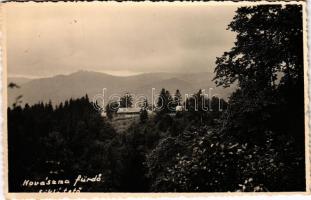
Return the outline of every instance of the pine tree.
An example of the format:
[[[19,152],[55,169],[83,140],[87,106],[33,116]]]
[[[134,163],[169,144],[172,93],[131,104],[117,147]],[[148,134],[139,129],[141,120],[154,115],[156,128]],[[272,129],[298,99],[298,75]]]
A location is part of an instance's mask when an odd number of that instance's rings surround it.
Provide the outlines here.
[[[149,104],[147,98],[145,98],[143,102],[140,106],[140,107],[145,109],[149,109]]]
[[[163,87],[158,98],[157,105],[157,109],[162,110],[165,106],[165,90]]]
[[[128,93],[126,93],[122,98],[121,96],[120,103],[120,108],[128,108],[132,107],[133,103],[133,97]]]
[[[174,103],[176,106],[180,106],[182,101],[182,96],[179,90],[180,89],[177,89],[174,96]]]
[[[119,104],[116,102],[115,101],[108,103],[106,106],[105,111],[108,118],[109,119],[111,120],[113,117],[114,113],[116,113],[119,107]]]
[[[145,123],[148,119],[148,113],[146,108],[141,108],[140,115],[140,119],[141,123]]]
[[[171,112],[170,107],[171,106],[173,102],[172,97],[169,92],[170,91],[166,90],[163,88],[160,93],[157,104],[158,114],[162,115],[163,114]]]

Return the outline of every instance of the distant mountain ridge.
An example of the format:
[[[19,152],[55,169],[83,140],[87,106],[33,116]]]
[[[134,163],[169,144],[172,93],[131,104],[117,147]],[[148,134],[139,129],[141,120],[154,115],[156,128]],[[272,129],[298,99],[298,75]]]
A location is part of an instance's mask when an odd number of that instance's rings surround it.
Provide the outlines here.
[[[150,99],[152,88],[155,88],[155,93],[158,94],[162,88],[168,89],[173,96],[177,88],[180,90],[183,97],[185,93],[190,94],[196,93],[200,89],[205,89],[207,94],[210,88],[212,88],[212,93],[224,98],[228,97],[234,89],[232,88],[227,88],[217,87],[212,80],[215,74],[209,72],[197,73],[148,73],[123,77],[119,76],[115,76],[103,73],[90,71],[80,71],[67,75],[59,75],[47,78],[27,79],[18,82],[20,89],[8,89],[8,102],[10,106],[18,95],[23,95],[23,103],[27,103],[31,105],[40,102],[48,102],[50,99],[54,105],[58,104],[72,98],[78,98],[87,94],[91,98],[97,94],[102,94],[103,88],[106,88],[106,93],[108,96],[114,94],[123,95],[126,91],[138,95],[145,95]],[[7,82],[14,82],[14,79],[9,78]]]

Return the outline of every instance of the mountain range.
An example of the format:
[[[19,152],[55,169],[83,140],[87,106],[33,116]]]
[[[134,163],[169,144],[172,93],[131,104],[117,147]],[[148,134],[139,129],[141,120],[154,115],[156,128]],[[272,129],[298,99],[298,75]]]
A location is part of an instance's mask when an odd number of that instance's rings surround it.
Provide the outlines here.
[[[152,88],[155,88],[155,94],[158,94],[162,88],[168,89],[173,96],[177,88],[179,89],[184,98],[185,93],[190,94],[196,93],[200,89],[205,89],[207,94],[212,87],[211,94],[224,98],[226,98],[236,89],[233,87],[227,88],[217,87],[212,80],[215,74],[209,72],[197,73],[150,73],[128,76],[115,76],[103,73],[90,71],[79,71],[68,75],[61,75],[45,78],[30,79],[21,77],[17,78],[8,78],[8,83],[13,82],[19,85],[21,88],[8,89],[8,105],[12,105],[18,95],[23,95],[22,99],[23,103],[27,103],[31,105],[40,102],[47,102],[51,100],[54,106],[71,98],[78,98],[83,96],[87,93],[91,100],[96,94],[102,94],[103,88],[107,88],[105,95],[110,95],[115,94],[122,95],[126,92],[137,95],[145,95],[149,98],[151,98]]]

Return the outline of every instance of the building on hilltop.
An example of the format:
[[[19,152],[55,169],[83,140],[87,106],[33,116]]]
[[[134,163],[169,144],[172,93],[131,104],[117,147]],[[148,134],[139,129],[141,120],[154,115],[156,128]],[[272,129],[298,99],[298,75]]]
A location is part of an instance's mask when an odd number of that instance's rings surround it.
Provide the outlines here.
[[[140,112],[140,108],[119,108],[116,113],[116,117],[119,118],[130,118],[134,117],[139,116]]]

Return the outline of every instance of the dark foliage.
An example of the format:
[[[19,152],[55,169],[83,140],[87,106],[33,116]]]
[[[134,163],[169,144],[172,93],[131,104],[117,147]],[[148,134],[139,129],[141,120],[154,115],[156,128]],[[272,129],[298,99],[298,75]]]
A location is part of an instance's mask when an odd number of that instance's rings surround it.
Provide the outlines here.
[[[228,108],[221,117],[221,126],[206,126],[196,122],[193,127],[186,129],[180,134],[162,139],[154,150],[147,156],[148,176],[151,182],[150,190],[166,192],[173,191],[185,192],[198,191],[222,192],[227,191],[305,191],[304,133],[303,55],[302,30],[302,15],[301,6],[291,5],[286,6],[276,5],[268,6],[243,7],[238,9],[237,13],[228,28],[237,33],[237,39],[233,48],[217,60],[216,75],[215,80],[218,85],[226,87],[236,82],[240,88],[230,96]],[[186,102],[190,112],[185,113],[197,121],[207,118],[207,114],[198,108],[195,113],[195,101],[207,101],[200,98],[200,91]]]
[[[140,112],[140,119],[141,123],[145,123],[148,119],[148,113],[146,109],[142,108]]]
[[[106,106],[105,109],[106,115],[107,113],[107,117],[110,121],[113,117],[114,115],[118,110],[119,106],[119,103],[115,101],[111,101],[113,102],[109,102]]]
[[[290,186],[293,188],[283,187],[289,190],[305,190],[304,141],[304,111],[303,46],[302,13],[302,7],[298,5],[289,5],[285,6],[277,5],[266,6],[244,7],[238,9],[233,21],[230,23],[229,28],[233,31],[237,32],[237,39],[233,48],[221,57],[217,59],[216,75],[215,79],[218,85],[226,87],[234,82],[238,83],[239,89],[230,96],[229,106],[230,105],[224,124],[224,132],[242,142],[248,142],[254,145],[265,146],[267,142],[267,138],[271,137],[275,141],[279,141],[279,145],[285,145],[287,140],[290,145],[291,152],[284,159],[290,160],[294,163],[296,159],[301,160],[285,176],[294,176],[297,185]]]
[[[104,122],[99,113],[95,111],[87,96],[79,99],[67,101],[54,109],[51,103],[47,104],[40,103],[32,106],[26,104],[24,108],[16,107],[12,109],[8,108],[8,130],[9,178],[10,182],[9,187],[10,191],[23,191],[28,188],[22,188],[21,185],[25,179],[38,180],[46,179],[44,177],[55,178],[74,178],[79,174],[95,175],[101,173],[107,177],[109,174],[110,163],[109,154],[109,142],[115,135],[113,128],[108,124]],[[101,184],[102,190],[110,190],[107,185]],[[88,187],[91,190],[96,188]]]
[[[133,101],[133,97],[128,93],[126,93],[122,98],[121,96],[119,107],[122,108],[127,108],[132,107]]]
[[[285,141],[281,138],[275,139],[271,132],[267,134],[267,142],[263,146],[252,145],[248,143],[242,143],[237,139],[224,134],[219,134],[218,130],[208,126],[203,126],[199,128],[195,126],[183,131],[183,133],[175,137],[167,137],[161,140],[155,149],[147,157],[147,164],[149,171],[148,176],[151,181],[150,191],[161,192],[213,192],[236,191],[256,192],[263,191],[287,191],[304,190],[301,184],[305,179],[295,177],[303,175],[303,171],[293,173],[293,170],[301,167],[301,158],[298,152],[294,151],[292,145],[294,141],[290,140]]]

